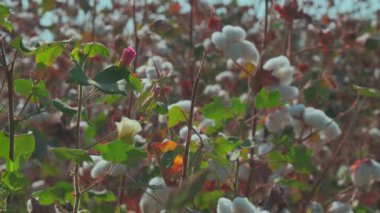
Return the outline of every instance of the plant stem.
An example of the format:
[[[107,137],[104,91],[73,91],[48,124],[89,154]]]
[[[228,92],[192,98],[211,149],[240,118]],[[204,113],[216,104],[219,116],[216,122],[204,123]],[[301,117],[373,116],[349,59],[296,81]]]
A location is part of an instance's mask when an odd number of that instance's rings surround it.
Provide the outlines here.
[[[188,163],[190,147],[191,136],[192,132],[192,126],[194,110],[197,95],[197,91],[200,75],[201,71],[203,67],[207,54],[206,52],[205,52],[199,69],[193,85],[192,91],[191,104],[189,117],[188,128],[187,137],[185,146],[185,150],[183,162],[182,176],[182,180],[181,182],[183,183],[187,175]]]
[[[80,131],[80,126],[81,116],[83,97],[83,89],[81,85],[79,85],[78,88],[79,88],[78,97],[78,108],[76,125],[75,132],[75,148],[78,149],[79,149],[80,145],[79,143]],[[81,197],[79,181],[79,165],[76,164],[75,166],[74,173],[74,180],[73,178],[75,194],[74,207],[73,211],[74,213],[78,212],[80,203],[80,197]]]
[[[190,76],[191,83],[193,86],[194,82],[194,77],[193,60],[193,27],[194,9],[194,0],[190,0],[190,5],[191,9],[190,13],[189,28],[189,64],[188,64]]]

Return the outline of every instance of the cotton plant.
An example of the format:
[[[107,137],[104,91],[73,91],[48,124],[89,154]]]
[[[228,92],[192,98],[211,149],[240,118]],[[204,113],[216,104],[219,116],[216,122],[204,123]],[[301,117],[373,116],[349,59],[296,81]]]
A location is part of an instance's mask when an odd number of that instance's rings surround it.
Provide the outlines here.
[[[154,213],[159,212],[166,209],[164,208],[169,200],[169,198],[170,194],[173,189],[165,184],[164,179],[161,177],[155,177],[150,180],[148,184],[151,187],[148,187],[142,196],[139,203],[140,209],[142,213]]]
[[[351,179],[354,185],[360,190],[364,191],[368,191],[371,187],[372,184],[376,181],[380,181],[380,163],[373,159],[362,159],[364,160],[359,160],[355,161],[353,165],[351,167]]]
[[[268,211],[264,210],[262,210],[254,205],[245,197],[237,197],[232,201],[227,198],[221,197],[218,201],[217,209],[217,213],[268,213]]]

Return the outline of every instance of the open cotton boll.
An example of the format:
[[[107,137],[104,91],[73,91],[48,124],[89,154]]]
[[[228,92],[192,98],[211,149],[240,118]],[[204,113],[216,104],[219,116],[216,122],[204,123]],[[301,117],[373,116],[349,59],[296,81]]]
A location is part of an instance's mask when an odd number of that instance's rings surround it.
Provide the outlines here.
[[[243,50],[241,46],[241,42],[239,41],[236,42],[228,43],[226,48],[224,50],[225,55],[230,58],[234,60],[236,60],[243,56]]]
[[[167,115],[162,115],[161,113],[158,117],[158,120],[160,124],[164,124],[167,123]]]
[[[133,139],[135,143],[146,143],[146,139],[140,135],[138,134],[136,135],[135,135]]]
[[[353,183],[358,189],[365,190],[370,186],[371,182],[372,171],[371,164],[368,162],[361,162],[357,167],[353,166],[352,167],[351,179]]]
[[[209,96],[218,96],[219,90],[220,92],[222,88],[221,87],[219,84],[215,84],[211,85],[207,85],[204,90],[203,93],[204,95]]]
[[[281,98],[282,101],[286,101],[294,99],[298,96],[299,92],[298,88],[294,86],[287,85],[285,86],[280,86],[275,89],[277,89],[279,90]]]
[[[371,159],[371,163],[372,173],[373,179],[377,181],[380,181],[380,163],[375,160]]]
[[[191,141],[196,142],[200,142],[201,140],[204,141],[208,138],[205,134],[198,134],[200,135],[196,134],[192,134],[191,139]]]
[[[289,66],[285,66],[277,69],[273,70],[272,75],[279,79],[280,83],[280,85],[290,85],[293,80],[294,68],[295,67]]]
[[[243,57],[254,61],[256,65],[258,63],[259,59],[259,53],[255,45],[249,41],[245,40],[240,43],[243,54]]]
[[[331,140],[335,139],[340,136],[342,132],[338,124],[334,121],[332,123],[328,124],[328,126],[323,129],[323,133],[326,137],[327,139]]]
[[[179,101],[176,103],[169,105],[168,109],[170,110],[173,106],[177,106],[181,108],[184,112],[189,112],[191,107],[191,101],[189,100],[183,100]]]
[[[235,76],[231,71],[225,71],[221,72],[215,76],[215,81],[220,82],[224,80],[232,80],[236,77]]]
[[[292,121],[292,117],[287,113],[287,108],[285,107],[282,108],[269,114],[266,120],[265,126],[269,132],[275,134],[281,132],[286,126],[290,125]]]
[[[181,128],[179,134],[181,139],[186,140],[188,132],[188,128],[189,127],[185,126]]]
[[[211,40],[212,42],[218,50],[222,51],[226,48],[227,44],[226,39],[222,33],[220,32],[214,32],[211,37]]]
[[[301,118],[304,112],[305,108],[306,107],[302,104],[295,104],[297,105],[292,105],[292,106],[288,108],[288,113],[293,117],[297,118]]]
[[[157,71],[156,73],[156,68],[154,67],[148,67],[145,72],[146,72],[146,77],[151,80],[154,80],[158,78]]]
[[[96,179],[102,176],[111,168],[112,164],[111,162],[103,160],[101,160],[97,162],[92,169],[90,174],[93,179]]]
[[[259,210],[245,197],[236,197],[233,201],[233,213],[255,213]]]
[[[80,175],[84,175],[85,171],[87,171],[91,169],[97,162],[103,159],[101,156],[97,155],[90,155],[90,159],[91,158],[93,162],[89,162],[91,163],[85,161],[82,163],[82,167],[79,168],[79,173]]]
[[[220,198],[219,198],[217,206],[217,213],[233,213],[232,205],[232,201],[226,198],[222,197]]]
[[[204,119],[200,122],[199,127],[201,130],[205,130],[206,129],[210,126],[214,126],[216,125],[215,120],[211,119],[206,119],[208,118]]]
[[[235,41],[244,40],[246,36],[246,33],[244,29],[238,26],[225,25],[227,26],[223,27],[222,32],[227,41]]]
[[[171,188],[166,186],[166,185],[162,177],[155,177],[150,180],[148,184],[151,186],[155,186],[155,190],[149,187],[147,188],[145,193],[142,196],[139,204],[141,212],[142,213],[155,213],[164,210],[165,206],[169,199],[170,191],[171,193]]]
[[[334,201],[328,209],[328,212],[331,213],[353,213],[353,211],[350,205],[343,203],[339,201]]]
[[[266,62],[263,66],[264,69],[268,71],[274,71],[284,67],[288,67],[290,66],[290,62],[288,58],[284,56],[277,56],[279,57],[272,58],[267,61]]]
[[[374,127],[370,129],[368,133],[372,139],[380,139],[380,130],[378,128]]]
[[[318,109],[312,108],[313,107],[309,107],[305,109],[304,116],[304,122],[308,125],[319,131],[326,127],[326,125],[332,121],[332,119],[328,117],[327,116],[324,112]]]

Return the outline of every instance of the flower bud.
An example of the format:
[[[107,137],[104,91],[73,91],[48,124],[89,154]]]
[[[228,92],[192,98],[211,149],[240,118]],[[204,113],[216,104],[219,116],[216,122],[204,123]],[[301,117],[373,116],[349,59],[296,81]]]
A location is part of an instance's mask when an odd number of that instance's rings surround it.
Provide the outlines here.
[[[129,47],[124,49],[120,59],[119,65],[122,67],[126,67],[131,65],[131,63],[136,56],[136,52],[133,47]]]
[[[139,122],[135,120],[132,120],[126,117],[122,117],[121,121],[115,123],[117,128],[118,138],[118,139],[131,138],[132,138],[138,133],[142,130],[142,128]]]

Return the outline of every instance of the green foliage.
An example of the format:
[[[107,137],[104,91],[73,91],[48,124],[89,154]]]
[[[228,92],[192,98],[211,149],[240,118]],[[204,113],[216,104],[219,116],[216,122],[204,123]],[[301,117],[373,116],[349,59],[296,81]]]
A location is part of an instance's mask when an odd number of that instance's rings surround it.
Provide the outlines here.
[[[157,113],[160,114],[167,114],[168,112],[168,108],[166,104],[158,101],[154,101],[156,102],[152,102],[150,107]]]
[[[64,47],[63,48],[62,43],[59,42],[56,42],[52,43],[44,44],[37,48],[35,52],[36,56],[36,61],[37,65],[47,66],[51,66],[62,52]]]
[[[53,104],[55,108],[59,111],[69,115],[73,115],[77,113],[78,109],[77,107],[72,107],[63,102],[61,99],[57,98],[53,100]]]
[[[168,126],[169,128],[173,127],[177,125],[181,122],[187,121],[184,113],[180,107],[178,106],[174,106],[170,108],[168,112]]]
[[[67,200],[72,200],[72,187],[71,183],[62,181],[57,183],[52,187],[36,192],[32,195],[34,196],[32,197],[39,198],[39,203],[42,205],[50,205],[54,203],[54,202],[58,202],[59,204],[64,205],[65,204]]]
[[[78,84],[83,86],[90,85],[89,81],[89,77],[86,76],[83,70],[79,64],[77,64],[70,70],[69,75],[69,77],[67,81],[69,83],[73,83]]]
[[[210,210],[214,208],[217,204],[218,199],[223,196],[224,193],[220,190],[215,190],[213,191],[200,193],[198,196],[196,196],[194,201],[197,207],[198,207],[202,210]]]
[[[103,159],[117,163],[121,163],[129,167],[130,166],[131,167],[136,166],[145,156],[146,158],[146,154],[143,150],[133,147],[133,146],[126,143],[121,140],[117,140],[106,144],[101,144],[94,147],[96,150],[100,151],[101,155],[102,155]]]
[[[55,2],[57,1],[53,0],[43,0],[41,4],[42,12],[45,13],[45,12],[53,10],[55,6]]]
[[[92,43],[85,43],[84,46],[84,54],[88,56],[90,58],[92,58],[98,55],[100,55],[106,58],[108,58],[110,57],[110,53],[107,47],[100,43],[90,42]]]
[[[279,182],[280,184],[294,189],[298,189],[304,191],[306,191],[310,189],[310,186],[300,181],[291,179],[281,179]]]
[[[367,97],[380,97],[380,91],[374,88],[370,88],[358,86],[359,85],[354,85],[353,88],[358,91],[360,95]]]
[[[211,103],[208,104],[202,108],[202,112],[204,116],[210,119],[214,119],[218,125],[225,121],[232,118],[236,118],[243,115],[246,109],[247,105],[246,103],[242,103],[239,98],[232,98],[231,101],[230,105],[226,106],[220,99],[216,99]]]
[[[259,110],[281,106],[281,98],[280,94],[278,90],[271,90],[269,91],[263,88],[260,91],[255,97],[254,101],[255,105]]]
[[[26,47],[25,47],[22,41],[22,36],[20,36],[16,37],[11,43],[11,46],[15,49],[20,51],[24,53],[30,53],[33,51]]]
[[[313,166],[311,162],[311,150],[303,146],[293,146],[287,156],[288,161],[294,166],[295,171],[299,172],[300,173],[308,173],[313,171]]]
[[[27,181],[25,177],[21,172],[15,171],[6,171],[2,173],[1,178],[2,185],[6,187],[8,191],[12,191],[15,192],[23,190],[26,186],[27,185]]]
[[[33,90],[33,81],[30,79],[16,79],[14,82],[14,88],[16,92],[25,97],[28,97],[29,95]]]
[[[58,159],[65,160],[70,160],[74,161],[77,165],[81,165],[84,162],[93,162],[93,161],[87,152],[83,150],[79,149],[71,149],[64,147],[60,147],[62,148],[52,148],[51,151],[53,151]]]
[[[7,31],[12,32],[13,30],[13,24],[5,19],[10,15],[10,9],[4,5],[2,4],[0,4],[0,27],[2,27],[6,29]]]
[[[32,132],[30,132],[26,134],[16,135],[15,137],[14,158],[14,164],[15,165],[11,164],[14,168],[12,169],[16,171],[21,168],[21,163],[29,158],[32,154],[35,148],[35,140],[33,135]],[[0,134],[0,157],[8,161],[6,162],[10,162],[9,159],[9,146],[10,148],[9,136],[3,131],[1,131]]]

